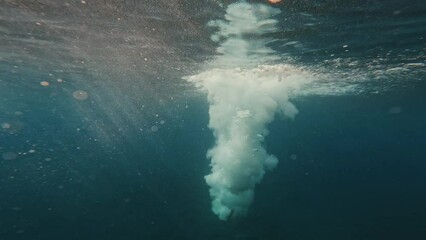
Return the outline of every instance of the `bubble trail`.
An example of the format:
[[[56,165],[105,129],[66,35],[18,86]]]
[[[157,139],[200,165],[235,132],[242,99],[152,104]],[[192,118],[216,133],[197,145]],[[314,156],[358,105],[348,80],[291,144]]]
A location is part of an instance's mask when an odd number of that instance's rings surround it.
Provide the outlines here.
[[[281,114],[292,119],[298,112],[295,106],[289,101],[289,97],[296,93],[305,84],[311,81],[311,74],[305,71],[289,65],[273,63],[280,59],[272,48],[266,46],[274,40],[266,38],[264,34],[278,31],[276,25],[277,21],[273,17],[281,12],[277,9],[263,4],[252,4],[242,1],[228,6],[224,20],[211,21],[209,25],[218,28],[217,32],[212,36],[212,40],[220,43],[217,49],[219,55],[206,66],[207,70],[199,74],[187,77],[186,80],[195,84],[199,89],[207,94],[209,105],[209,127],[213,132],[216,142],[215,146],[207,152],[207,156],[211,161],[211,173],[205,177],[206,182],[210,187],[210,195],[212,199],[212,211],[222,220],[246,215],[254,197],[254,191],[256,184],[260,182],[267,170],[273,170],[279,161],[276,157],[267,153],[263,145],[263,141],[268,133],[267,125],[274,120],[276,114]]]

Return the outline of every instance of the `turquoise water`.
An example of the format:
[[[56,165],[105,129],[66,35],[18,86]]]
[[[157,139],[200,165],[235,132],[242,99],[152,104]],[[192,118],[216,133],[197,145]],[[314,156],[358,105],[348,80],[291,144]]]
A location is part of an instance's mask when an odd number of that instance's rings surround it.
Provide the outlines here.
[[[0,3],[0,239],[272,239],[424,239],[426,235],[426,193],[424,189],[426,165],[426,77],[425,73],[426,57],[426,4],[420,1],[285,1],[274,6],[261,1],[87,1],[60,2],[45,0],[35,2],[8,0]]]

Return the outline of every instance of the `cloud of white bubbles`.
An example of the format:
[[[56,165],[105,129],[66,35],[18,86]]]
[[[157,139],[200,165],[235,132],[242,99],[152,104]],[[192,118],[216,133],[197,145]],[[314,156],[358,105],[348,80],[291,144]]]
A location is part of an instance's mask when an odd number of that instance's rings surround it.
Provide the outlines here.
[[[213,132],[216,139],[215,146],[207,152],[207,157],[211,159],[211,173],[204,178],[210,187],[210,195],[212,199],[212,211],[222,220],[226,220],[232,217],[245,215],[253,200],[255,187],[262,179],[266,171],[273,170],[278,163],[278,159],[266,151],[263,144],[265,137],[268,133],[267,126],[274,119],[277,114],[291,119],[299,112],[289,100],[301,87],[311,81],[311,73],[286,64],[272,64],[280,59],[268,45],[273,40],[266,38],[265,34],[277,31],[276,20],[272,18],[281,12],[280,10],[263,4],[250,4],[246,2],[238,2],[228,6],[224,20],[211,21],[209,25],[216,27],[219,31],[212,36],[212,40],[221,42],[217,50],[219,55],[205,67],[209,70],[186,78],[208,95],[210,121],[208,126]]]

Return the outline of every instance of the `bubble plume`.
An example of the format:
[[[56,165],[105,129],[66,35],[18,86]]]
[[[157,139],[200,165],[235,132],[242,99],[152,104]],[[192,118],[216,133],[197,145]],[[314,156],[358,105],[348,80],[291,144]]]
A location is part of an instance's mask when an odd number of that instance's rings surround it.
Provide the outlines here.
[[[207,94],[209,105],[209,127],[213,132],[216,141],[214,147],[208,151],[207,156],[211,161],[211,173],[204,178],[210,187],[210,195],[212,199],[212,211],[222,220],[226,220],[232,217],[245,216],[253,200],[255,187],[262,179],[266,171],[273,170],[279,161],[276,157],[267,153],[263,143],[268,132],[267,125],[272,122],[277,114],[290,118],[294,117],[299,111],[288,99],[311,79],[310,74],[305,71],[286,64],[276,64],[279,59],[278,55],[267,45],[274,40],[266,37],[267,33],[277,32],[275,15],[279,14],[281,10],[262,4],[250,4],[244,1],[228,5],[224,20],[211,21],[209,25],[218,29],[216,33],[212,35],[212,40],[219,42],[218,56],[205,66],[207,71],[185,78]]]

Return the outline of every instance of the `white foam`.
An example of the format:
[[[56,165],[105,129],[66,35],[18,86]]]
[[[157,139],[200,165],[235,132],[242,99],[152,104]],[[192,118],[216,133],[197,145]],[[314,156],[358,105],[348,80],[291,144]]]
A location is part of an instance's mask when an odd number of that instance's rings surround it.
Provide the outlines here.
[[[267,125],[274,120],[276,113],[293,119],[299,110],[289,101],[290,96],[296,94],[302,86],[312,81],[312,75],[307,71],[285,64],[272,64],[275,60],[279,59],[273,50],[266,45],[272,41],[262,35],[276,30],[276,20],[270,18],[280,13],[279,10],[265,5],[240,2],[228,6],[225,21],[212,21],[209,25],[218,27],[218,32],[211,39],[222,42],[217,50],[220,55],[208,65],[205,72],[185,78],[207,94],[209,105],[209,126],[213,131],[216,141],[215,146],[207,152],[207,157],[211,159],[211,173],[204,178],[210,187],[210,194],[212,198],[212,210],[222,220],[226,220],[231,216],[245,215],[253,200],[255,187],[262,179],[266,170],[273,170],[279,161],[276,157],[267,153],[263,145],[264,138],[268,134]]]
[[[272,170],[278,162],[277,158],[267,153],[262,144],[264,138],[268,133],[267,126],[274,118],[277,113],[292,118],[299,112],[289,100],[289,96],[304,84],[310,82],[310,74],[287,65],[272,65],[246,69],[214,69],[186,78],[207,93],[210,106],[209,112],[210,118],[209,127],[213,130],[216,141],[216,146],[209,150],[208,155],[211,159],[212,173],[206,177],[207,184],[211,187],[210,192],[213,199],[213,210],[222,220],[226,220],[230,215],[244,215],[252,201],[255,185],[260,182],[266,170]]]

